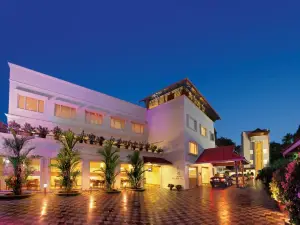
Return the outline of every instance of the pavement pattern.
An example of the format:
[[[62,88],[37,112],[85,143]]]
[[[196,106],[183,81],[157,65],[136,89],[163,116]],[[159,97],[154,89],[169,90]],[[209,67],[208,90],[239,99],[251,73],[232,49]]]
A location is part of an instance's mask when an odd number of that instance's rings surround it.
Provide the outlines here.
[[[145,224],[152,224],[156,225],[163,224],[189,225],[203,224],[212,225],[217,224],[244,225],[253,224],[257,225],[284,224],[284,215],[278,211],[276,204],[259,185],[242,189],[238,189],[234,186],[226,189],[206,187],[200,187],[193,189],[179,192],[153,187],[149,188],[144,192],[135,192],[128,190],[124,190],[119,194],[108,194],[102,191],[83,192],[81,196],[67,197],[63,197],[57,196],[53,193],[44,194],[40,193],[23,200],[0,201],[0,225],[23,225],[45,224],[62,225],[105,224],[109,225],[114,224],[134,224],[138,225]]]

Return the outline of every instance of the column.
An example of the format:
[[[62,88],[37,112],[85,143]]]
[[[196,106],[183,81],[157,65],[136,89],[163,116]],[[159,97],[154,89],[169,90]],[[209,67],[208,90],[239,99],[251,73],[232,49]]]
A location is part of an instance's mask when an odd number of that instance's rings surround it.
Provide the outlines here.
[[[89,190],[90,186],[90,161],[86,159],[85,159],[83,160],[82,161],[82,190]]]
[[[120,168],[120,164],[119,164],[116,169],[115,172],[115,173],[118,172],[120,173],[116,176],[114,187],[114,188],[119,189],[120,189],[121,185],[121,179]]]
[[[44,158],[41,158],[40,163],[41,170],[40,175],[40,188],[43,192],[45,185],[46,187],[46,191],[49,192],[50,188],[50,158],[46,157],[42,157]]]

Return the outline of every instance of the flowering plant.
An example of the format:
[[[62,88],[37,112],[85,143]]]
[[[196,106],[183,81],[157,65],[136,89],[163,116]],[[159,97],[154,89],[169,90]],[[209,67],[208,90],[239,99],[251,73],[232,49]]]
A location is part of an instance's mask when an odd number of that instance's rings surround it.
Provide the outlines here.
[[[300,224],[300,160],[298,159],[294,161],[293,161],[287,165],[286,170],[285,177],[285,181],[281,181],[281,185],[284,190],[284,195],[283,195],[286,205],[286,209],[288,210],[290,218],[290,222],[293,224]]]

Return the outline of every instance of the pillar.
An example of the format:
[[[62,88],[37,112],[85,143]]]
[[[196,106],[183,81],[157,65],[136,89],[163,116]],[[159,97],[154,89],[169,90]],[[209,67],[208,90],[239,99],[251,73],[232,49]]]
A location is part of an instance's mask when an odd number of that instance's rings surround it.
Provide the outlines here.
[[[121,186],[121,176],[120,171],[121,173],[120,169],[121,165],[120,167],[120,164],[119,164],[116,169],[115,172],[115,173],[119,173],[116,177],[115,181],[114,188],[119,189]]]
[[[238,164],[236,161],[234,162],[236,174],[236,187],[238,188],[239,187],[238,178]]]
[[[51,183],[50,182],[50,158],[46,157],[42,157],[40,161],[40,170],[41,168],[40,175],[40,188],[43,192],[44,188],[44,185],[46,185],[46,191],[49,192]]]
[[[82,190],[89,190],[90,188],[90,161],[85,159],[85,160],[82,161]]]

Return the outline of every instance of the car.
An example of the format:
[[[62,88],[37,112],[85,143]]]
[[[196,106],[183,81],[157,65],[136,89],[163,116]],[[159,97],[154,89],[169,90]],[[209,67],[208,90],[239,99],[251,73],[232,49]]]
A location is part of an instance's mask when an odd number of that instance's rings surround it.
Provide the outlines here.
[[[232,185],[232,179],[230,177],[223,174],[216,174],[215,176],[210,179],[211,186],[213,187],[213,188],[218,186],[227,187]]]

